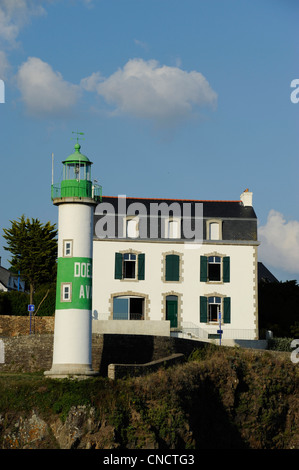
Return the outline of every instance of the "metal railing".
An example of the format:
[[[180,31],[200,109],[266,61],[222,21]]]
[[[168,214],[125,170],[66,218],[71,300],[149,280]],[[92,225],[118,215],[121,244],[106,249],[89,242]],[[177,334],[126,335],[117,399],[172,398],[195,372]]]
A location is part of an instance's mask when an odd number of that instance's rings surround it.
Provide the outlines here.
[[[101,201],[102,197],[102,186],[96,184],[88,186],[84,188],[79,184],[69,185],[65,188],[61,189],[61,183],[51,184],[51,199],[71,196],[74,197],[89,197],[97,201]]]
[[[208,328],[203,328],[193,323],[189,322],[182,322],[181,327],[181,333],[200,339],[210,339],[211,335],[216,336],[217,334],[217,330],[219,330],[219,326],[215,326],[215,328],[207,327]],[[253,329],[231,329],[222,324],[221,328],[223,332],[222,335],[222,339],[240,339],[251,340],[256,338],[256,331]]]
[[[248,340],[252,340],[256,338],[256,331],[253,329],[233,329],[227,328],[222,323],[221,328],[223,332],[222,335],[222,339],[237,339]],[[217,332],[218,328],[212,329],[213,328],[209,328],[205,331],[207,331],[209,335],[212,334],[217,334]]]
[[[181,327],[183,335],[184,334],[190,335],[200,339],[208,339],[208,333],[206,330],[191,322],[182,322]]]

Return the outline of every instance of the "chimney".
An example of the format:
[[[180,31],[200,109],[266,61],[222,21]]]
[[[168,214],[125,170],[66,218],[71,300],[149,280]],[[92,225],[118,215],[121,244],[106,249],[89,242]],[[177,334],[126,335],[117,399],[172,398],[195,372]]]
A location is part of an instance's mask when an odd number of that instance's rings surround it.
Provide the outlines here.
[[[251,191],[250,193],[248,188],[243,191],[244,192],[240,195],[240,199],[244,206],[252,206],[252,197],[253,193]]]

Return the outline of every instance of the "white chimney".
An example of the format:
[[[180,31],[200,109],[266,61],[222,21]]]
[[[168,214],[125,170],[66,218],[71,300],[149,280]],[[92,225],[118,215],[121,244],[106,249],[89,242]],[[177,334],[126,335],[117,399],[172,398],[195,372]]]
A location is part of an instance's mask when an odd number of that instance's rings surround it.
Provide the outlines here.
[[[243,191],[244,192],[240,195],[240,199],[244,206],[252,206],[252,197],[253,193],[248,191],[250,190],[248,188]]]

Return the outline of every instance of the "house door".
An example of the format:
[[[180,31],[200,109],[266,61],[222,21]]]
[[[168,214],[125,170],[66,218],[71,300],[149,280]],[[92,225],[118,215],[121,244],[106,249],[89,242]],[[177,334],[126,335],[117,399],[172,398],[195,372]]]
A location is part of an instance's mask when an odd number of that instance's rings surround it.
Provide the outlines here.
[[[167,296],[166,299],[166,320],[170,320],[170,327],[175,329],[178,325],[177,316],[178,318],[178,300],[177,296]]]

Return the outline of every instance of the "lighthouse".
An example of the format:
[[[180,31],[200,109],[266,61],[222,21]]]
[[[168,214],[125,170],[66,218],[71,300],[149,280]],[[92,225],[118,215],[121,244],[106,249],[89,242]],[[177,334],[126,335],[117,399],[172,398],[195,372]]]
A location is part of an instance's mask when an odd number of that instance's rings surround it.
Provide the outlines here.
[[[55,315],[53,354],[53,361],[51,370],[47,371],[45,375],[53,378],[76,377],[88,377],[96,374],[92,369],[91,349],[92,337],[92,257],[93,219],[94,207],[101,196],[101,187],[93,185],[91,179],[91,161],[81,153],[81,147],[77,140],[73,153],[63,161],[63,179],[59,185],[52,185],[52,201],[58,208],[58,250]]]

